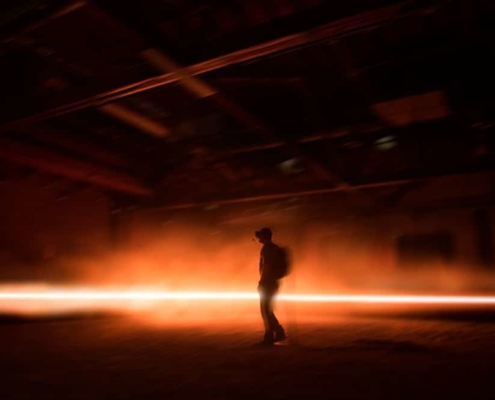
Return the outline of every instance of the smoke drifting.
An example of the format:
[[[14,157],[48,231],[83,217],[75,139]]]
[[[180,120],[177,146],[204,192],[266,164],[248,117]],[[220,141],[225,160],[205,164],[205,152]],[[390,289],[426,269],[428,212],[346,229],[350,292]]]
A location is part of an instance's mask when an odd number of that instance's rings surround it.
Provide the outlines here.
[[[264,223],[262,218],[237,224],[217,224],[183,218],[157,223],[137,223],[131,228],[128,240],[115,248],[87,256],[70,256],[60,257],[40,266],[17,266],[3,269],[4,280],[100,285],[116,285],[120,287],[145,287],[170,290],[229,291],[252,291],[256,289],[258,278],[258,262],[261,245],[252,239],[254,230],[264,225],[272,226],[274,230],[274,241],[289,248],[292,260],[292,274],[286,280],[283,291],[308,293],[404,292],[466,292],[491,289],[494,281],[489,271],[470,265],[452,262],[447,264],[434,261],[401,266],[396,257],[396,249],[385,228],[369,230],[363,222],[316,223],[309,221],[267,217],[268,223]]]
[[[108,253],[97,258],[76,260],[70,263],[75,279],[83,282],[125,286],[146,286],[172,290],[247,290],[255,288],[257,280],[257,265],[259,253],[259,246],[252,242],[249,235],[230,236],[218,231],[209,231],[201,227],[188,224],[182,224],[171,226],[165,226],[162,230],[140,231],[138,242]]]
[[[386,239],[388,234],[385,228],[378,235],[376,227],[371,230],[362,222],[351,221],[330,223],[278,218],[268,215],[265,224],[262,218],[234,223],[214,223],[191,219],[179,218],[161,222],[139,221],[133,225],[127,240],[117,247],[90,256],[62,257],[42,266],[18,267],[10,272],[10,283],[42,283],[46,285],[74,285],[104,289],[134,290],[255,292],[258,280],[258,262],[261,245],[252,239],[254,230],[265,225],[274,227],[274,241],[290,248],[293,263],[292,274],[284,280],[281,292],[291,294],[423,294],[437,295],[477,294],[494,289],[495,283],[489,271],[457,263],[444,264],[433,262],[403,267],[396,261],[394,244]],[[254,302],[205,302],[176,300],[150,307],[147,301],[137,301],[120,305],[125,309],[139,310],[153,308],[155,314],[161,315],[165,320],[243,318],[258,317],[258,305]],[[58,312],[65,308],[53,302],[51,311]],[[72,308],[87,308],[87,303],[77,305],[73,303]],[[41,311],[43,306],[32,306],[28,309]]]

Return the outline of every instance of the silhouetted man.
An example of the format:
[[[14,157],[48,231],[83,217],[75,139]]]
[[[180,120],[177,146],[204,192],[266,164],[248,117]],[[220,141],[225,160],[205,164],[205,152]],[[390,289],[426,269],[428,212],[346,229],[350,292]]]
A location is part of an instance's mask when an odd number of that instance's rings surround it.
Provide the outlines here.
[[[261,250],[259,267],[260,277],[258,288],[260,296],[260,309],[265,328],[264,340],[260,343],[269,345],[282,340],[286,339],[285,331],[277,319],[273,311],[273,300],[280,286],[279,282],[281,278],[280,273],[280,266],[282,250],[279,246],[272,242],[272,231],[268,228],[263,228],[255,232],[255,236],[263,246]]]

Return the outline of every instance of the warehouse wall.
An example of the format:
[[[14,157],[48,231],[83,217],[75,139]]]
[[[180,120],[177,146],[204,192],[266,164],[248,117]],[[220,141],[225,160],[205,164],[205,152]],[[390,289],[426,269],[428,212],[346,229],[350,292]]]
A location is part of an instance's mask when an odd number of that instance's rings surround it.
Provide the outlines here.
[[[62,255],[95,253],[104,249],[109,245],[110,236],[109,213],[109,200],[96,191],[88,188],[80,188],[64,181],[38,175],[30,175],[14,180],[5,180],[0,183],[0,250],[4,264],[8,261],[27,263],[36,263]]]
[[[438,180],[411,191],[396,207],[382,210],[379,214],[363,218],[348,212],[341,198],[341,213],[337,212],[339,205],[335,203],[331,204],[332,215],[327,218],[322,214],[306,223],[303,236],[304,244],[299,246],[304,265],[318,273],[301,274],[302,285],[326,289],[330,280],[335,287],[377,290],[468,290],[472,288],[494,288],[495,266],[492,261],[495,244],[493,233],[495,225],[491,176],[481,174],[477,176],[453,178]],[[451,237],[452,243],[452,257],[442,257],[441,244],[434,242],[439,238]],[[404,256],[399,245],[401,238],[423,243]],[[424,252],[423,257],[412,257]],[[327,280],[321,276],[329,276]]]
[[[480,256],[480,216],[475,217],[477,210],[483,210],[481,216],[490,218],[484,226],[493,229],[495,213],[488,200],[492,197],[490,180],[486,176],[477,179],[437,182],[411,191],[397,206],[368,215],[345,194],[333,195],[326,198],[287,199],[283,201],[202,208],[194,210],[151,212],[144,210],[124,211],[111,215],[109,200],[93,190],[63,191],[58,183],[48,185],[39,177],[34,176],[21,180],[0,183],[0,247],[34,260],[54,260],[46,270],[30,269],[27,276],[31,279],[52,279],[55,275],[74,281],[132,285],[157,285],[173,289],[253,290],[258,280],[257,264],[261,245],[252,240],[254,229],[267,225],[273,227],[276,242],[290,247],[294,262],[294,273],[286,283],[286,290],[309,291],[371,291],[432,290],[461,291],[476,288],[495,288],[493,280],[495,266]],[[407,262],[398,250],[398,238],[441,233],[452,237],[452,257],[448,260],[432,256],[421,261]],[[54,271],[56,255],[62,255],[63,263],[58,264],[60,273]],[[492,253],[495,246],[493,232],[490,238]],[[10,277],[3,268],[2,279]],[[4,261],[3,266],[12,265]]]

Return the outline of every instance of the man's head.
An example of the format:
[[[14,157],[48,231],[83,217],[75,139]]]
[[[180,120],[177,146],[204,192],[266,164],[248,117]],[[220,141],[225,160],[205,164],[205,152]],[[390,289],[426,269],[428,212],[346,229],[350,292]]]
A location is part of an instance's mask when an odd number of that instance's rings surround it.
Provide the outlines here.
[[[271,242],[272,236],[272,232],[270,228],[266,227],[265,227],[255,232],[255,236],[258,240],[260,243],[265,244]]]

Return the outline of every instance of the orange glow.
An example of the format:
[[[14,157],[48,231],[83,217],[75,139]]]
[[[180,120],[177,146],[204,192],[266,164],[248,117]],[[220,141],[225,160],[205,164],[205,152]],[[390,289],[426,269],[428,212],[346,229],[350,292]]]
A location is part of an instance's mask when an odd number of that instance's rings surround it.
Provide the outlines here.
[[[225,321],[236,323],[259,320],[258,292],[252,291],[187,291],[169,290],[165,287],[135,286],[78,285],[14,284],[0,285],[0,314],[41,317],[76,314],[81,315],[98,313],[111,313],[132,315],[147,323],[172,324],[182,324],[204,322],[208,323]],[[431,309],[477,307],[495,307],[495,296],[453,296],[431,295],[335,293],[319,294],[299,294],[283,292],[277,298],[279,316],[286,322],[297,316],[298,320],[312,321],[321,318],[331,318],[356,311],[386,313],[394,310]]]
[[[258,294],[255,289],[259,278],[258,268],[260,244],[249,240],[253,233],[252,226],[264,226],[251,218],[247,227],[238,222],[215,228],[190,225],[179,220],[172,220],[155,229],[143,227],[132,230],[133,240],[125,248],[85,257],[75,255],[58,258],[44,268],[17,265],[4,269],[6,277],[0,285],[0,313],[39,315],[112,312],[138,314],[138,318],[166,323],[228,320],[233,323],[240,321],[259,320]],[[308,234],[299,235],[290,229],[297,221],[286,222],[287,229],[279,228],[276,241],[290,247],[294,258],[293,271],[282,283],[277,309],[282,320],[288,320],[295,315],[299,319],[333,318],[336,314],[377,313],[401,310],[476,307],[493,307],[495,303],[495,281],[490,273],[465,265],[423,264],[413,269],[397,269],[392,249],[369,230],[361,229],[357,224],[349,234],[344,225],[332,224],[332,233],[324,226],[313,226]]]
[[[258,293],[240,292],[214,292],[180,291],[127,290],[101,290],[89,288],[72,288],[74,289],[22,290],[0,290],[0,297],[1,301],[18,300],[82,300],[105,301],[140,300],[149,301],[178,300],[258,300]],[[451,296],[419,295],[359,295],[325,294],[307,295],[282,294],[278,296],[278,300],[284,302],[341,303],[396,304],[426,304],[495,305],[495,296]]]

